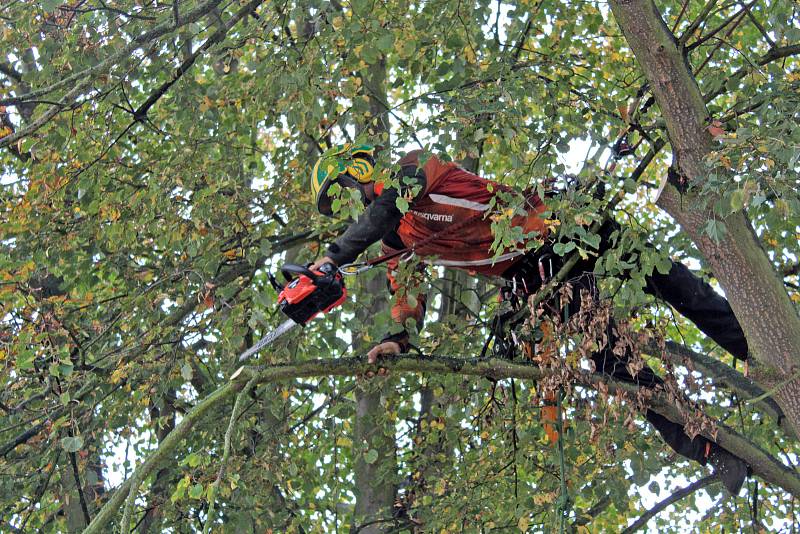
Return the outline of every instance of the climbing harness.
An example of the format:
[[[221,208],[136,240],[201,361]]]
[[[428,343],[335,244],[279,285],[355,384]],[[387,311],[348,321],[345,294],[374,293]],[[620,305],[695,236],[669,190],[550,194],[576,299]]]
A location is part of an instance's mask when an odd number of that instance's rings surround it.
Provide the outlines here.
[[[479,220],[484,216],[484,212],[480,212],[458,223],[432,235],[422,240],[402,249],[393,251],[364,262],[350,263],[340,266],[338,271],[343,275],[357,275],[367,271],[376,266],[401,256],[408,255],[409,259],[414,253],[417,247],[421,247],[450,234],[462,228]]]

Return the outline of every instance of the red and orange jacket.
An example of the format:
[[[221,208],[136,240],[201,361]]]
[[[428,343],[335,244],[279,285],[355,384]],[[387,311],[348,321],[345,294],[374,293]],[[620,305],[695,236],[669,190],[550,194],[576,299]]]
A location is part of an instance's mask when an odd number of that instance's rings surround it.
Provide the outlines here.
[[[394,203],[400,194],[395,188],[384,188],[380,182],[375,185],[377,199],[367,207],[364,213],[327,251],[327,255],[339,264],[351,262],[371,244],[381,239],[384,252],[410,247],[426,263],[462,269],[488,275],[501,275],[526,254],[524,247],[505,250],[498,256],[491,250],[494,239],[491,216],[506,208],[495,197],[499,191],[510,191],[507,187],[468,172],[455,163],[443,161],[433,155],[420,168],[419,159],[420,151],[412,151],[398,161],[403,175],[416,181],[422,189],[410,203],[408,210],[403,214]],[[541,214],[546,208],[537,195],[530,195],[525,199],[524,214],[512,217],[511,224],[522,228],[524,234],[534,233],[542,235],[547,231]],[[399,298],[392,311],[393,319],[402,324],[409,316],[421,321],[425,303],[419,298],[415,307],[408,306],[404,298]],[[394,277],[398,260],[388,262],[388,277],[393,292],[400,288]],[[450,227],[458,227],[451,232],[447,232]]]

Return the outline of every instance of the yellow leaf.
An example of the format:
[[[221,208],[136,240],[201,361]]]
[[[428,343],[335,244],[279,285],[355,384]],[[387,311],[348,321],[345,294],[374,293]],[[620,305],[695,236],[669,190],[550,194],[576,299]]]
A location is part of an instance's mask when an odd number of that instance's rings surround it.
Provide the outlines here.
[[[464,49],[464,53],[466,58],[468,62],[473,64],[476,63],[476,56],[475,52],[471,46],[466,46]]]
[[[520,517],[518,522],[517,527],[521,532],[527,532],[529,524],[529,520],[527,516],[523,516],[521,517]]]
[[[121,367],[119,367],[113,371],[110,380],[112,384],[116,384],[122,381],[127,375],[126,365]]]
[[[204,96],[203,101],[200,105],[199,107],[199,111],[203,113],[207,111],[212,107],[213,107],[213,102],[208,96]]]

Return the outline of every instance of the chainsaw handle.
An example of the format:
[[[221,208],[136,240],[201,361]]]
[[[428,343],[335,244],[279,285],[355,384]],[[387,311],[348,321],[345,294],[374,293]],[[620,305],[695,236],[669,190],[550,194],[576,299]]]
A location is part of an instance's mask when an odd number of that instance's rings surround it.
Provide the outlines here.
[[[309,278],[315,282],[321,275],[303,266],[295,264],[285,264],[281,266],[281,271],[284,276],[287,280],[291,280],[293,278],[292,274],[303,275]]]

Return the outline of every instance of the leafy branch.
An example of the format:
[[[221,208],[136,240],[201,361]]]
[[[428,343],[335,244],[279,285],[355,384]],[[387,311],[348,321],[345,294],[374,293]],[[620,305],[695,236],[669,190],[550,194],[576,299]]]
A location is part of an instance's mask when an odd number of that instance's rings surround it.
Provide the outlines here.
[[[232,376],[230,380],[196,405],[164,440],[161,444],[114,493],[86,530],[84,534],[94,534],[106,531],[106,527],[131,493],[131,488],[136,487],[177,449],[181,441],[210,411],[244,390],[249,383],[261,384],[293,379],[320,376],[361,376],[382,367],[393,373],[417,373],[450,374],[487,378],[498,380],[511,378],[539,380],[548,375],[548,371],[535,365],[494,359],[465,359],[442,356],[397,355],[386,357],[377,365],[366,363],[366,356],[335,359],[321,359],[262,367],[241,367]],[[704,435],[744,460],[752,467],[754,473],[794,495],[800,495],[800,476],[754,443],[725,425],[719,424],[715,437],[706,431]],[[602,383],[611,393],[636,394],[637,386],[594,374],[582,373],[580,377],[582,384],[596,387]],[[650,401],[650,409],[676,422],[686,422],[680,410],[663,393],[655,392]]]
[[[19,105],[49,94],[63,87],[74,84],[73,88],[69,91],[47,110],[25,127],[7,136],[0,139],[0,148],[8,146],[40,129],[62,110],[73,105],[76,101],[91,85],[94,81],[95,77],[107,71],[121,62],[125,61],[139,48],[175,31],[174,21],[170,18],[133,39],[126,47],[93,66],[65,78],[45,88],[33,91],[17,97],[0,99],[0,105]],[[180,27],[197,21],[219,4],[222,0],[208,0],[189,12],[180,21]]]

